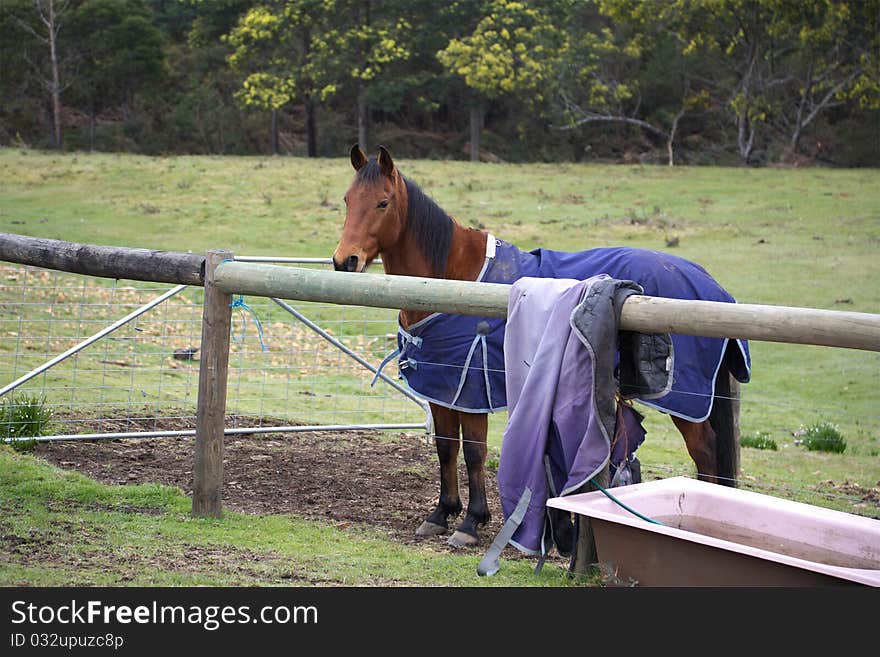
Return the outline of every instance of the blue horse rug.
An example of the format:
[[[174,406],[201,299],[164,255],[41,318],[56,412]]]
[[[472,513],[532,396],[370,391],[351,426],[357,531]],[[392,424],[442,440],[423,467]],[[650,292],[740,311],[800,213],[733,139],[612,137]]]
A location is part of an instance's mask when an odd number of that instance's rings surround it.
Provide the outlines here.
[[[411,390],[424,399],[455,410],[482,414],[502,410],[507,407],[503,347],[506,319],[434,313],[406,329],[399,327],[397,339],[399,352],[398,363],[400,374]],[[645,295],[690,300],[703,300],[736,303],[734,299],[699,265],[679,257],[658,251],[623,247],[600,248],[579,252],[564,252],[542,249],[526,252],[489,235],[485,264],[477,281],[510,284],[523,277],[587,279],[602,273],[616,279],[636,282],[643,288]],[[705,420],[711,412],[715,380],[730,340],[672,334],[675,366],[672,389],[663,397],[637,400],[664,412],[696,423]],[[750,377],[750,357],[747,341],[738,339],[729,366],[734,377],[744,384]]]

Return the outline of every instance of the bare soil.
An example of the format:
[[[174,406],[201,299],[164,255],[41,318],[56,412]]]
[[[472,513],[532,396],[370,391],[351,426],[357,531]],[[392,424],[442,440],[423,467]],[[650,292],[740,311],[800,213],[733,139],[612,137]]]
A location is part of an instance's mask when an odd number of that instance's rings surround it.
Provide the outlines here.
[[[330,522],[343,527],[357,522],[381,531],[394,541],[407,544],[435,544],[444,548],[446,537],[417,538],[414,531],[436,504],[439,490],[439,474],[435,449],[424,436],[402,433],[389,439],[370,432],[253,434],[228,437],[225,442],[223,499],[225,508],[249,514],[291,514]],[[60,467],[77,471],[106,484],[157,482],[180,488],[187,496],[192,494],[193,438],[159,438],[104,441],[74,441],[37,444],[35,454]],[[483,530],[482,548],[489,545],[503,523],[494,469],[487,468],[487,487],[492,518]],[[467,477],[463,462],[458,465],[462,502],[467,505]]]

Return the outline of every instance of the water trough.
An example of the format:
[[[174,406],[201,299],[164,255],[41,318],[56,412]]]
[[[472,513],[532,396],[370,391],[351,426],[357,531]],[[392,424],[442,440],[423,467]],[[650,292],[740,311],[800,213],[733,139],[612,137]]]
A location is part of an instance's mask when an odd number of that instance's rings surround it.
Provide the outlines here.
[[[683,476],[611,489],[612,494],[627,506],[663,524],[659,525],[642,520],[598,491],[549,499],[546,505],[588,517],[592,525],[599,562],[611,566],[619,578],[635,580],[641,586],[804,586],[853,585],[880,586],[880,521],[759,493],[702,482]]]

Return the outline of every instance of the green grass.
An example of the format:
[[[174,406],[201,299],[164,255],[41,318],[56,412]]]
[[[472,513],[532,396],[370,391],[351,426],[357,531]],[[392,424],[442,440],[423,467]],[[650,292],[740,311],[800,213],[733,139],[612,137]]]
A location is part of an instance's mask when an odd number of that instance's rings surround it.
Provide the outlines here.
[[[34,437],[51,434],[52,409],[46,407],[45,398],[33,396],[9,394],[0,399],[0,439],[16,438],[20,436]]]
[[[775,440],[771,438],[769,433],[758,431],[741,437],[740,443],[742,447],[746,447],[764,450],[778,451],[778,446]]]
[[[847,444],[845,439],[841,434],[837,426],[827,422],[820,422],[806,428],[803,435],[802,443],[809,451],[819,451],[835,453],[843,453],[846,449]]]
[[[399,167],[463,224],[484,227],[523,248],[542,247],[573,250],[610,245],[626,245],[664,250],[668,240],[679,239],[672,252],[700,263],[741,302],[880,313],[880,257],[880,172],[873,170],[708,168],[554,164],[502,165],[399,160]],[[240,255],[330,256],[344,221],[342,197],[353,175],[347,159],[179,157],[151,158],[126,155],[56,154],[0,149],[0,231],[83,242],[197,252],[224,247]],[[761,491],[872,517],[880,516],[877,505],[840,491],[844,483],[872,490],[880,481],[880,418],[877,387],[880,354],[853,350],[752,342],[753,378],[743,389],[741,421],[743,435],[762,431],[778,444],[779,450],[742,450],[743,484]],[[648,410],[648,439],[638,452],[647,478],[694,473],[682,439],[667,418]],[[177,511],[133,519],[124,513],[92,510],[91,522],[155,536],[155,523],[173,536],[180,527],[199,529],[179,540],[205,546],[214,525],[185,519],[186,499],[176,497]],[[418,583],[425,562],[460,571],[463,581],[470,582],[470,558],[420,552],[387,544],[389,571],[375,580]],[[799,428],[821,422],[833,423],[847,439],[845,453],[811,452],[795,442]],[[267,549],[281,524],[302,522],[292,518],[256,520],[267,542],[250,545],[244,532],[238,549]],[[32,513],[46,521],[53,512],[28,498],[14,521],[26,526]],[[497,451],[507,417],[503,412],[490,417],[490,443]],[[339,334],[353,340],[361,329],[338,323]],[[345,311],[322,310],[322,322],[337,322]],[[314,575],[336,571],[315,561],[309,568]],[[309,397],[304,405],[320,414],[322,400]],[[0,333],[0,353],[12,350],[9,337]],[[348,380],[351,401],[364,389]],[[326,381],[328,389],[346,385],[343,377]],[[59,579],[72,578],[70,567],[58,566]],[[377,346],[370,353],[378,361],[384,349]],[[246,343],[253,349],[253,327]],[[446,573],[437,582],[460,576]],[[247,522],[232,515],[226,522]]]

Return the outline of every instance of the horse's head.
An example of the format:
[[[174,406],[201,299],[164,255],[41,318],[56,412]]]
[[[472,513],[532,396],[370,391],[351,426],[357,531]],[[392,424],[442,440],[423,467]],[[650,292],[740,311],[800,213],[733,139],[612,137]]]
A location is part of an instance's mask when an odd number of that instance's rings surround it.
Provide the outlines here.
[[[396,168],[390,154],[384,147],[380,147],[378,157],[368,159],[356,143],[350,150],[351,162],[357,173],[354,180],[345,195],[346,216],[341,237],[333,256],[333,263],[336,270],[345,271],[363,271],[380,253],[388,250],[397,242],[405,225],[407,213],[407,197],[406,186]]]

